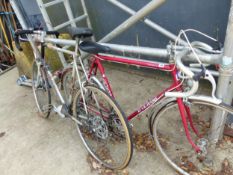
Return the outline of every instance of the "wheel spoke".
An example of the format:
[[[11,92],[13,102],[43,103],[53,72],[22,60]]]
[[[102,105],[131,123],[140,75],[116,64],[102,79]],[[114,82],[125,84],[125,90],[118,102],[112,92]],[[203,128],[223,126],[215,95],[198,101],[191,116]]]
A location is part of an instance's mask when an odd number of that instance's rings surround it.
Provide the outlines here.
[[[78,125],[78,130],[81,137],[86,147],[93,157],[104,165],[109,168],[116,169],[121,169],[125,167],[129,162],[131,158],[132,154],[132,149],[131,132],[126,119],[124,115],[119,108],[111,98],[102,90],[93,86],[86,86],[84,93],[88,113],[86,113],[84,108],[83,99],[79,91],[75,96],[73,104],[73,112],[74,116],[79,117],[83,124],[82,126]]]

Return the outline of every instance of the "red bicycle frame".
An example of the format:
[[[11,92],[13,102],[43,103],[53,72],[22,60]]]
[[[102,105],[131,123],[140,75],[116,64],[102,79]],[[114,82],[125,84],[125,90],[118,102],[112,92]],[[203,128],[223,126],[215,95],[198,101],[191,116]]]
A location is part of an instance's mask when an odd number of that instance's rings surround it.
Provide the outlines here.
[[[97,75],[97,71],[98,69],[102,77],[104,85],[109,94],[114,99],[114,95],[111,87],[107,77],[105,73],[104,67],[102,66],[101,61],[107,61],[136,66],[153,69],[164,71],[169,71],[171,74],[173,81],[173,83],[167,88],[161,92],[157,95],[150,99],[127,117],[128,121],[129,121],[149,108],[161,100],[165,97],[165,92],[176,90],[177,91],[182,91],[182,85],[180,81],[177,76],[178,71],[175,65],[173,64],[163,64],[155,62],[144,60],[139,60],[122,57],[116,56],[98,55],[98,54],[93,56],[88,76],[89,78],[93,75]],[[188,127],[187,118],[189,122],[192,129],[196,134],[197,135],[199,135],[197,129],[194,127],[192,118],[189,107],[185,105],[182,99],[183,98],[177,98],[177,102],[179,109],[182,121],[185,131],[188,140],[195,150],[199,153],[200,149],[192,140],[189,132]]]

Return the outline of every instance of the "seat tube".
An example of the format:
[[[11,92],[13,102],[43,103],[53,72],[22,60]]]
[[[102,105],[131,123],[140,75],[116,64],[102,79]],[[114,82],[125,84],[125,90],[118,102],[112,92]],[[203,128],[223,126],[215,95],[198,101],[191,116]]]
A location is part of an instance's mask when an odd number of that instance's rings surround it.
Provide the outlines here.
[[[109,82],[107,77],[105,73],[104,67],[102,66],[101,61],[97,58],[96,58],[95,62],[97,65],[99,71],[100,71],[103,81],[105,87],[109,94],[112,98],[115,98]]]

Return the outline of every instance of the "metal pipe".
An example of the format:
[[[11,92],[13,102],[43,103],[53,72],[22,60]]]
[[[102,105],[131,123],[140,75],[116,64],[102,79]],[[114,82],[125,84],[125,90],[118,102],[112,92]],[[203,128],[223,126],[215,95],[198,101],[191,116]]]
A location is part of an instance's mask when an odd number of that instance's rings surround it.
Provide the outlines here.
[[[49,31],[50,30],[54,30],[53,26],[52,25],[51,21],[45,8],[46,8],[46,4],[44,4],[42,0],[37,0],[37,3],[39,7],[42,14],[44,20],[45,20],[46,25]],[[58,55],[63,66],[63,67],[67,67],[67,63],[65,58],[63,54],[59,52],[58,51]],[[49,6],[54,5],[58,3],[63,2],[63,0],[57,0],[55,1],[48,2],[52,4],[49,5]],[[48,3],[47,4],[48,7]]]
[[[132,16],[125,21],[111,32],[105,36],[105,37],[100,40],[100,42],[107,42],[111,40],[120,34],[125,31],[132,26],[137,22],[146,16],[154,10],[162,5],[166,0],[153,0],[137,12]]]
[[[87,9],[85,2],[85,0],[81,0],[81,2],[83,9],[85,15],[86,13],[87,17],[87,24],[88,28],[92,29],[91,21],[90,20]],[[94,35],[90,38],[94,41],[96,40]]]
[[[45,3],[44,5],[42,0],[37,0],[37,3],[42,14],[42,15],[47,27],[48,27],[48,30],[53,30],[52,24],[50,19],[45,8]]]
[[[62,0],[55,0],[44,4],[44,7],[47,7],[58,4],[58,3],[62,3],[64,1]]]
[[[48,44],[47,47],[58,51],[59,52],[67,53],[68,54],[73,55],[74,53],[74,52],[67,50],[66,46],[63,48],[59,48],[50,44]],[[159,64],[168,64],[168,63],[156,61],[146,60],[143,61],[148,62],[155,63],[155,62]],[[209,70],[213,76],[219,77],[217,76],[219,76],[219,73],[217,71]],[[202,70],[199,68],[194,68],[190,67],[190,70],[194,72],[199,72]],[[124,58],[130,60],[138,60],[135,58],[128,57],[122,56],[121,56],[119,57]],[[112,56],[114,55],[106,54],[99,54],[101,55]],[[166,51],[164,49],[160,49],[162,52],[162,50]]]
[[[231,8],[230,8],[228,24],[226,34],[224,46],[224,54],[222,58],[222,63],[220,66],[220,75],[218,80],[217,93],[217,97],[223,100],[225,103],[230,104],[233,96],[233,82],[232,84],[233,76],[232,78],[233,72],[233,14],[233,1],[231,1]],[[227,117],[225,114],[220,112],[221,111],[216,111],[216,112],[212,119],[211,126],[211,130],[210,139],[214,141],[213,142],[214,147],[218,140],[222,139],[223,133],[224,128]]]
[[[49,43],[61,45],[75,46],[76,42],[75,40],[60,39],[46,37],[45,39],[44,37],[44,41]]]
[[[168,58],[168,53],[167,49],[152,48],[146,47],[133,46],[123,45],[114,44],[104,43],[99,43],[102,45],[107,46],[111,48],[111,50],[125,54],[126,53],[131,53],[144,55],[151,56],[166,58]]]
[[[113,51],[124,53],[131,53],[138,54],[155,57],[164,58],[168,58],[169,56],[168,50],[166,49],[153,48],[145,47],[132,46],[124,45],[113,44],[105,43],[99,43],[102,45],[110,47]],[[220,54],[198,54],[199,57],[201,61],[207,64],[217,64],[221,63],[221,59],[222,55]],[[187,61],[192,61],[196,62],[197,61],[195,56],[193,55],[195,54],[191,54],[185,58],[183,59]],[[180,47],[178,51],[184,49],[184,47]]]
[[[56,26],[56,28],[55,26],[53,30],[58,30],[62,28],[71,24],[71,25],[75,24],[75,23],[80,21],[88,17],[87,16],[86,14],[83,15],[78,17],[74,19],[68,21],[59,25]]]
[[[57,47],[53,45],[49,44],[47,44],[47,47],[53,50],[55,50],[59,52],[65,53],[70,55],[74,55],[74,52],[72,51],[70,51],[66,49]]]
[[[152,48],[146,47],[131,46],[125,45],[121,45],[105,43],[99,43],[102,45],[110,47],[113,51],[115,51],[123,53],[132,53],[145,55],[150,56],[165,58],[168,58],[168,51],[165,49]],[[76,41],[74,40],[59,39],[51,38],[45,38],[45,42],[47,42],[55,44],[63,45],[74,46],[76,45]]]
[[[76,27],[77,27],[75,22],[71,7],[69,1],[70,0],[64,0],[64,5],[69,19],[71,26]]]
[[[169,38],[173,40],[174,41],[176,40],[177,36],[164,28],[147,18],[142,18],[142,21],[148,26],[164,35]],[[135,15],[136,13],[137,12],[133,10],[117,0],[106,0],[108,1],[121,9],[131,15]],[[184,40],[180,39],[180,44],[187,45],[187,44]]]
[[[99,43],[99,44],[110,47],[112,51],[114,51],[122,53],[128,53],[139,54],[154,57],[164,58],[168,58],[169,56],[168,50],[167,49],[153,48],[145,47],[133,46],[123,45],[104,43]],[[219,54],[220,55],[214,54],[216,55],[210,54],[198,54],[198,55],[200,58],[200,60],[207,64],[218,64],[222,61],[221,60],[220,58],[223,56]],[[59,39],[51,38],[45,38],[45,42],[49,42],[55,44],[63,45],[74,46],[76,45],[76,41],[74,40]],[[187,61],[192,61],[196,62],[196,57],[192,54],[191,54],[186,58],[183,59]],[[181,47],[178,49],[182,50],[183,48]]]

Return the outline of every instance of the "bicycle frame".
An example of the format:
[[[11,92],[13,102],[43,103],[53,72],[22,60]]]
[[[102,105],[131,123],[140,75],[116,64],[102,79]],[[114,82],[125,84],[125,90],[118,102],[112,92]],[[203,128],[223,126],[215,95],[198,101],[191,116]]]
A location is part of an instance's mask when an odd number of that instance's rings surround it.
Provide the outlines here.
[[[180,81],[177,77],[177,70],[174,64],[164,64],[153,62],[142,60],[131,59],[122,57],[111,56],[101,55],[94,55],[93,57],[93,61],[92,61],[88,76],[90,78],[92,74],[96,75],[98,69],[104,81],[104,85],[111,96],[114,98],[114,95],[108,79],[106,75],[105,74],[105,70],[101,63],[101,60],[106,61],[116,62],[118,63],[130,65],[139,66],[147,68],[171,72],[173,82],[171,86],[164,90],[160,93],[149,100],[128,116],[128,120],[132,119],[139,114],[143,112],[161,100],[165,97],[165,92],[171,91],[176,89],[178,91],[182,90],[180,83]]]
[[[98,69],[100,73],[103,80],[104,85],[106,89],[112,98],[114,98],[114,95],[108,79],[105,73],[105,70],[101,63],[101,61],[108,61],[113,62],[130,65],[153,69],[155,70],[168,71],[170,72],[173,80],[173,83],[167,88],[147,101],[141,106],[138,108],[127,117],[128,121],[129,121],[145,111],[165,98],[165,92],[173,91],[174,90],[178,91],[182,91],[182,84],[180,80],[178,79],[177,75],[178,71],[175,65],[173,64],[163,64],[144,60],[140,60],[123,57],[104,55],[103,55],[98,54],[93,56],[93,58],[89,72],[88,77],[89,78],[93,75],[97,75],[97,71]],[[184,103],[182,98],[177,98],[177,101],[181,117],[187,138],[191,145],[192,145],[196,152],[200,152],[200,149],[192,140],[189,132],[187,120],[187,118],[189,122],[192,129],[196,135],[199,135],[197,129],[194,127],[192,117],[189,108]]]

